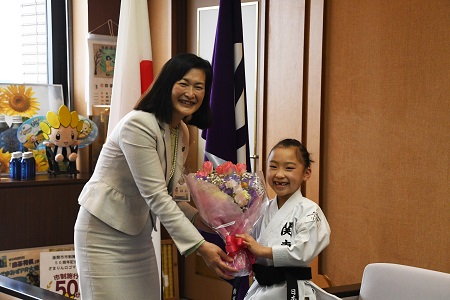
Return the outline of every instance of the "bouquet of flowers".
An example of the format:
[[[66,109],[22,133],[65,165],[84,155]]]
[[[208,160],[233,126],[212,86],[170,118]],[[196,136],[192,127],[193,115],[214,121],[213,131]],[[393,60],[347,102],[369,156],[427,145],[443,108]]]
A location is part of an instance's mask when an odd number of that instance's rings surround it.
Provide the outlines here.
[[[201,170],[186,176],[186,182],[193,197],[194,202],[201,216],[208,226],[218,233],[226,243],[226,250],[228,255],[234,258],[234,262],[229,265],[239,270],[234,276],[245,276],[250,274],[251,270],[251,266],[255,260],[254,256],[245,247],[242,243],[242,239],[234,237],[235,235],[243,233],[252,234],[252,229],[262,215],[263,209],[267,200],[263,177],[254,173],[246,172],[246,164],[237,164],[235,165],[230,162],[220,165],[214,170],[211,162],[205,160]]]

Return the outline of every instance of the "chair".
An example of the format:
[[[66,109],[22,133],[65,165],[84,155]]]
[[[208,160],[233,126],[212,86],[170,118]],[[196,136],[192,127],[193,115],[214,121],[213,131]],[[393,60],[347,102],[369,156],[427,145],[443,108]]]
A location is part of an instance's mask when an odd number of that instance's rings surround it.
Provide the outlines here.
[[[450,299],[450,274],[440,272],[426,269],[390,263],[373,263],[366,266],[364,270],[360,291],[358,300],[444,300]]]

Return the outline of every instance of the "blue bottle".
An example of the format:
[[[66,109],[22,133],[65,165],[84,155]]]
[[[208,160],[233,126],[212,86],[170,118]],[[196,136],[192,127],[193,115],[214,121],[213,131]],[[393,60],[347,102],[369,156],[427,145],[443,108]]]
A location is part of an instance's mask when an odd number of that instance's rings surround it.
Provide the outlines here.
[[[10,163],[10,178],[13,179],[20,180],[21,178],[21,164],[22,152],[18,151],[12,153]]]
[[[7,123],[6,122],[6,118],[4,114],[0,114],[0,134],[8,129],[9,129],[9,127]]]
[[[34,160],[33,153],[31,152],[25,152],[22,154],[21,165],[21,179],[24,180],[30,180],[35,179],[36,171],[35,158]]]
[[[3,151],[7,151],[11,153],[15,152],[13,151],[18,151],[22,152],[24,147],[22,143],[18,140],[17,135],[18,129],[22,124],[22,117],[19,115],[17,115],[12,117],[12,122],[11,126],[0,134],[0,148],[3,148]]]

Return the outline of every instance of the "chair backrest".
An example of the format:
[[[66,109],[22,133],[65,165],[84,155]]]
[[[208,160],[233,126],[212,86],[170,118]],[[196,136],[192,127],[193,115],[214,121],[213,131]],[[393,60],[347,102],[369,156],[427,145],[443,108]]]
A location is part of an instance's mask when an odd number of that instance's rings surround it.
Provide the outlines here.
[[[439,300],[450,300],[450,274],[440,272],[431,270],[408,266],[386,263],[374,263],[366,266],[364,270],[360,291],[359,300]]]

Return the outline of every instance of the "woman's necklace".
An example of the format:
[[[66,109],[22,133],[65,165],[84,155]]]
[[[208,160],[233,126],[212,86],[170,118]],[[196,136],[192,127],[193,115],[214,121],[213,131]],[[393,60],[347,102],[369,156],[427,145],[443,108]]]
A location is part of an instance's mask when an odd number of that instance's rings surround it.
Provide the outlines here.
[[[170,125],[169,124],[171,140],[172,160],[172,166],[171,168],[169,180],[173,177],[175,169],[176,163],[177,152],[178,146],[178,126],[174,128]]]

